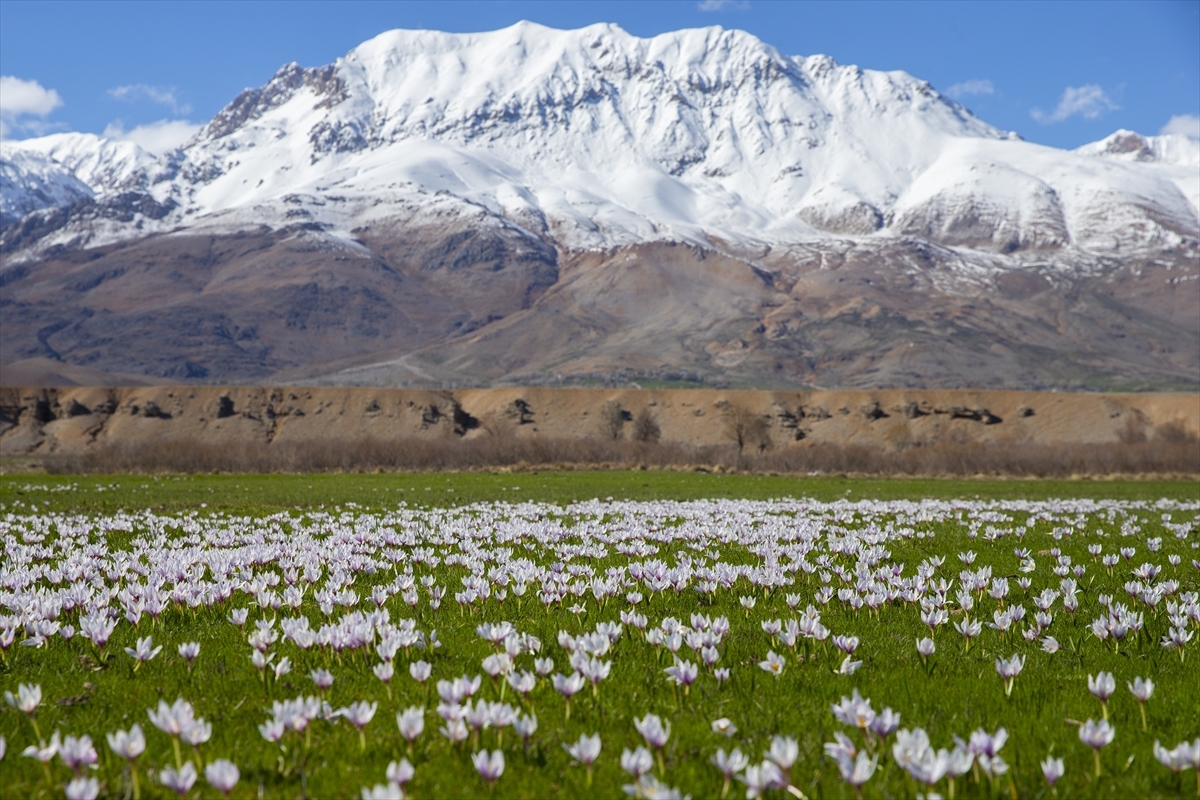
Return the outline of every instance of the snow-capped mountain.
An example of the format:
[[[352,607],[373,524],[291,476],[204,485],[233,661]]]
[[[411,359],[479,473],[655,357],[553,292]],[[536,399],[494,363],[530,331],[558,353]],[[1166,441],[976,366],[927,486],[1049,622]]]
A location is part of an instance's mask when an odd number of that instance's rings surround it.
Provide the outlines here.
[[[1172,181],[1195,209],[1200,207],[1200,141],[1180,134],[1153,136],[1144,136],[1128,130],[1119,130],[1104,139],[1078,148],[1074,152],[1086,155],[1151,167],[1147,172],[1156,173]]]
[[[63,165],[96,194],[136,187],[142,182],[156,160],[154,156],[134,143],[125,141],[116,141],[85,133],[60,133],[13,143],[9,145],[27,154],[37,154]]]
[[[195,237],[226,241],[235,236],[307,237],[321,253],[374,261],[416,282],[403,297],[427,310],[447,302],[444,327],[404,323],[400,328],[427,332],[383,348],[418,375],[414,352],[471,332],[502,332],[573,286],[564,267],[623,250],[678,244],[737,261],[787,295],[811,266],[862,260],[890,264],[889,280],[932,281],[938,291],[960,297],[997,282],[1070,281],[1171,254],[1173,269],[1193,267],[1200,231],[1200,183],[1196,143],[1183,137],[1143,137],[1124,131],[1072,152],[1031,144],[988,125],[926,83],[905,73],[864,70],[821,56],[786,56],[747,33],[706,27],[639,39],[610,24],[563,32],[525,23],[487,34],[387,31],[324,68],[283,67],[263,88],[245,90],[178,151],[156,159],[132,145],[74,133],[3,144],[5,269],[35,275],[33,265],[65,250],[100,249],[136,239],[161,250]],[[693,369],[698,359],[721,369],[746,360],[724,341],[681,345]],[[713,315],[692,325],[697,331],[746,316],[710,299],[692,302]],[[612,344],[612,329],[644,323],[624,307],[605,310],[624,322],[587,322]],[[473,356],[437,356],[454,379],[471,379]],[[778,309],[762,329],[779,331],[772,348],[808,322],[780,321]],[[601,365],[581,347],[541,363]],[[366,350],[345,344],[325,360],[367,359]],[[267,373],[303,362],[297,354],[271,363]],[[749,306],[775,303],[746,288]],[[689,279],[699,286],[716,279],[701,269]],[[600,307],[576,292],[571,303]],[[432,297],[414,301],[416,285]]]
[[[1086,155],[1144,163],[1153,163],[1184,167],[1200,167],[1200,141],[1180,134],[1153,136],[1144,136],[1132,131],[1121,129],[1102,140],[1077,148],[1074,152]]]
[[[79,200],[144,185],[148,173],[155,163],[155,157],[132,142],[116,141],[85,133],[61,133],[33,139],[0,143],[0,167],[3,177],[3,199],[0,203],[0,211],[6,223],[14,222],[32,211],[71,204]]]
[[[4,143],[0,147],[0,224],[7,226],[18,221],[32,212],[47,208],[69,205],[79,200],[91,197],[96,193],[66,165],[35,150],[11,147]]]

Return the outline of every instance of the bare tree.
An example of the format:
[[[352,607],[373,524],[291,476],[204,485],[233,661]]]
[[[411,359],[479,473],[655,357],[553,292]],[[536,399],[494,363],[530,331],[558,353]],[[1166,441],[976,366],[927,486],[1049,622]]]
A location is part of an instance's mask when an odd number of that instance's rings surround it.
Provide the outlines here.
[[[740,454],[746,446],[755,447],[761,451],[769,448],[771,443],[767,421],[760,415],[739,404],[731,404],[726,407],[724,417],[725,435],[737,445]]]
[[[602,408],[600,414],[600,426],[602,434],[607,438],[614,440],[620,439],[624,425],[629,417],[628,412],[624,411],[617,400],[609,400]]]
[[[647,408],[643,408],[634,419],[632,436],[634,440],[642,442],[658,442],[661,437],[661,428],[654,414]]]

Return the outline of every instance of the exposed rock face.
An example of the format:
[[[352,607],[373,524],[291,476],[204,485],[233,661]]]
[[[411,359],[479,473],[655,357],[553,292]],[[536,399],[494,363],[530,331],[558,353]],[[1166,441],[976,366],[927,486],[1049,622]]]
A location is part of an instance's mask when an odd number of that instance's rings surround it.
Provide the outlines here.
[[[824,187],[812,194],[810,203],[799,210],[800,218],[818,230],[834,234],[869,235],[883,227],[885,223],[884,215],[875,207],[864,200],[836,187]]]
[[[978,187],[968,185],[942,191],[917,205],[898,214],[891,225],[897,232],[947,245],[1007,253],[1019,250],[1055,250],[1068,244],[1070,237],[1062,210],[1055,193],[1050,187],[1029,182],[1020,188],[1021,196],[1016,204],[1001,203]]]
[[[215,140],[229,135],[249,122],[261,118],[265,113],[286,103],[294,97],[298,88],[307,87],[321,100],[318,106],[322,108],[330,108],[346,98],[346,87],[333,65],[312,69],[304,69],[294,62],[282,67],[264,87],[247,89],[242,92],[197,133],[196,140]]]

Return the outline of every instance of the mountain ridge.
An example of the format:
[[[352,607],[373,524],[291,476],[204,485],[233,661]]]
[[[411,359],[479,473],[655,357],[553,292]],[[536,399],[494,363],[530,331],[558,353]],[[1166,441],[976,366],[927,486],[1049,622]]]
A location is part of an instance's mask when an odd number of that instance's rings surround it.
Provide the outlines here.
[[[6,194],[0,236],[5,328],[17,332],[2,359],[49,357],[159,377],[225,380],[287,375],[299,380],[358,380],[364,363],[408,365],[367,370],[372,382],[537,382],[651,364],[659,351],[675,354],[653,369],[698,371],[729,381],[946,383],[955,379],[1015,387],[1147,381],[1154,385],[1200,386],[1195,325],[1179,309],[1195,291],[1200,232],[1197,144],[1182,137],[1143,137],[1126,130],[1071,152],[1035,145],[992,127],[916,77],[839,65],[827,56],[786,56],[747,33],[706,27],[641,40],[610,24],[563,32],[525,23],[485,34],[386,31],[324,67],[283,66],[263,87],[243,91],[180,149],[155,158],[131,145],[76,134],[3,144],[0,167]],[[989,356],[974,370],[966,352],[939,368],[931,352],[921,368],[870,372],[895,346],[851,318],[870,308],[933,349],[941,329],[929,320],[983,298],[990,307],[980,319],[949,313],[977,335],[1025,357]],[[195,288],[155,289],[155,302],[190,309],[172,324],[136,298],[148,281],[163,288],[207,240],[233,272]],[[125,327],[150,332],[189,319],[209,333],[177,336],[169,354],[131,358],[83,343],[91,337],[140,347],[105,314],[143,315]],[[649,328],[617,306],[644,307],[639,291],[688,284],[689,302]],[[1117,302],[1125,332],[1095,333],[1113,327],[1079,292]],[[316,312],[323,334],[299,349],[282,340]],[[262,334],[230,356],[240,367],[221,366],[233,327]],[[229,294],[235,288],[281,292],[257,305]],[[1063,367],[1043,371],[1033,362],[1044,349]],[[1040,335],[1047,312],[1072,318]],[[203,339],[207,367],[184,351]],[[420,306],[443,308],[437,320],[416,311]],[[509,336],[500,352],[477,346]],[[349,358],[358,379],[334,366]],[[1163,293],[1181,298],[1161,313]]]

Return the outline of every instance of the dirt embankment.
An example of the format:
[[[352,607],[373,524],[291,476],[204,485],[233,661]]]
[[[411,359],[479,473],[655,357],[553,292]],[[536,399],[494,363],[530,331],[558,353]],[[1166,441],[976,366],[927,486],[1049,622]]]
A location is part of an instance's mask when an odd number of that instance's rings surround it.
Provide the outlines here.
[[[891,451],[947,445],[1021,445],[1096,444],[1185,439],[1200,434],[1200,396],[1193,394],[1082,394],[1005,391],[898,390],[790,392],[718,390],[488,389],[451,391],[367,388],[125,387],[0,388],[0,455],[78,454],[105,445],[135,446],[168,440],[207,444],[430,439],[630,439],[658,432],[658,440],[695,446],[730,445],[741,435],[743,445],[755,451],[800,448],[819,444],[865,446]]]

